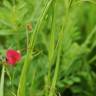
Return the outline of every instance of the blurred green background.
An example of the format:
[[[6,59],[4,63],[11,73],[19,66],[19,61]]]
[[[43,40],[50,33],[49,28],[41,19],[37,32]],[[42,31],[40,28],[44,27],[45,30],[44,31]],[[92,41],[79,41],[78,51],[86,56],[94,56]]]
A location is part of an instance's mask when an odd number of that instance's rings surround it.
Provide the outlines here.
[[[49,81],[47,80],[48,70],[48,64],[53,53],[51,53],[52,49],[50,52],[50,46],[52,47],[53,46],[55,50],[58,42],[59,34],[62,28],[63,23],[64,24],[63,37],[63,39],[61,35],[62,41],[62,50],[61,50],[59,66],[58,76],[55,88],[55,92],[53,96],[95,96],[96,94],[96,1],[94,0],[52,0],[55,2],[48,10],[45,17],[44,18],[38,32],[33,53],[33,58],[30,63],[30,67],[27,73],[26,91],[25,96],[49,96],[46,91],[47,90],[49,94],[49,92],[51,84],[47,82]],[[33,33],[36,25],[39,20],[40,15],[43,14],[42,8],[43,9],[47,0],[0,0],[0,55],[4,55],[6,50],[11,48],[16,50],[20,50],[22,54],[22,59],[15,67],[9,66],[6,68],[5,77],[4,92],[4,96],[16,96],[17,91],[19,82],[19,80],[23,65],[26,54],[27,46],[27,39],[30,39],[30,37]],[[55,66],[56,62],[56,58],[51,62],[50,73],[51,73],[50,77],[52,81],[52,79],[54,75]],[[52,42],[50,38],[51,38],[51,31],[53,31],[54,37],[54,41]],[[0,72],[1,74],[2,65],[0,65]],[[55,51],[56,56],[58,56],[57,51]],[[52,28],[52,22],[54,23]]]

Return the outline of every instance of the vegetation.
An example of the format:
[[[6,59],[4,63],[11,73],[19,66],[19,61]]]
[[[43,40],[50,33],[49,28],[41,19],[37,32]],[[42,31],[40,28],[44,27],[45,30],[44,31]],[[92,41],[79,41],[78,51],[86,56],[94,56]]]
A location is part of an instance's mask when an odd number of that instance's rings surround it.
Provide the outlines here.
[[[96,94],[96,70],[95,72],[96,66],[96,0],[0,0],[0,96],[95,96]],[[10,50],[15,50],[14,55],[18,55],[13,58],[7,56],[10,56],[6,53]],[[10,63],[12,59],[16,60],[12,63]],[[17,61],[18,56],[20,57]],[[13,54],[12,52],[8,54]]]

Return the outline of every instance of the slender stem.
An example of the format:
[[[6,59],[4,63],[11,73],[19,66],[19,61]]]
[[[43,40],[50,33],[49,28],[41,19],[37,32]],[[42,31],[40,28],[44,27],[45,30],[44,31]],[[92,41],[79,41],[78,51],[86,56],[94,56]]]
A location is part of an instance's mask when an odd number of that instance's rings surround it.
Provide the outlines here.
[[[51,71],[51,64],[53,60],[54,50],[54,48],[55,44],[54,46],[55,40],[54,36],[55,38],[54,33],[55,22],[54,17],[55,19],[54,15],[54,11],[55,7],[54,9],[55,5],[54,6],[55,3],[56,2],[52,3],[52,14],[51,19],[52,17],[51,24],[52,24],[51,27],[52,31],[51,29],[50,39],[49,52],[49,57],[48,55],[49,58],[48,69],[49,67],[48,72],[48,80],[50,85],[50,81]]]
[[[86,47],[90,42],[91,38],[93,37],[96,32],[96,26],[95,26],[92,31],[92,33],[91,31],[88,37],[84,43],[83,42],[82,47]]]
[[[28,48],[29,48],[28,52],[27,53],[23,67],[20,78],[19,87],[18,86],[17,96],[25,96],[25,92],[26,86],[25,87],[26,83],[26,79],[27,73],[30,67],[29,68],[30,65],[29,64],[31,56],[33,59],[32,55],[35,43],[36,37],[37,37],[37,33],[38,33],[41,26],[42,22],[43,21],[50,6],[53,0],[49,0],[45,2],[47,3],[46,4],[44,8],[43,12],[40,17],[33,32],[32,31],[33,34],[31,36]]]
[[[48,74],[46,79],[46,75],[45,78],[45,96],[48,96],[49,90],[51,83],[51,68],[53,60],[54,52],[54,50],[55,46],[54,48],[55,44],[54,46],[55,40],[54,36],[55,37],[54,35],[56,34],[54,33],[55,31],[54,32],[55,22],[55,18],[54,14],[55,10],[55,0],[54,1],[51,5],[50,9],[50,13],[48,14],[50,14],[49,18],[51,19],[49,19],[51,23],[51,27],[50,30],[51,28],[50,39],[49,46],[48,59]]]
[[[28,48],[29,38],[29,34],[27,33],[29,33],[27,29],[26,27],[26,45],[27,47],[26,48],[28,53]]]
[[[91,60],[90,59],[88,63],[90,64],[96,60],[96,56],[94,56]]]
[[[34,93],[32,92],[34,92],[33,88],[35,87],[33,87],[35,83],[36,74],[36,70],[33,70],[32,74],[33,76],[32,75],[32,80],[30,90],[30,96],[34,95]]]
[[[61,31],[60,34],[58,47],[57,58],[55,70],[53,79],[51,87],[49,94],[49,96],[53,96],[54,95],[55,87],[58,75],[59,70],[60,58],[62,46],[62,41],[63,37],[62,39],[63,35],[63,30],[64,26],[63,26]]]
[[[5,70],[5,66],[3,66],[2,71],[1,77],[0,88],[0,96],[4,96],[4,76]]]
[[[56,83],[57,82],[59,69],[60,63],[60,58],[62,49],[63,37],[64,33],[65,23],[68,22],[69,8],[70,6],[67,4],[68,2],[66,4],[66,14],[65,14],[63,23],[61,31],[59,35],[58,44],[57,57],[55,70],[53,78],[52,83],[49,94],[49,96],[54,96]]]

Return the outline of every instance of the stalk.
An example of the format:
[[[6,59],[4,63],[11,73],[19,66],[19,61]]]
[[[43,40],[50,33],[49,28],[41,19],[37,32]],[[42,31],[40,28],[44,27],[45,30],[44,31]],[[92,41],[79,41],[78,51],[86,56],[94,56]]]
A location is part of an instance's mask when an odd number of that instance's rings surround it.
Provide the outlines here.
[[[4,96],[4,78],[5,70],[5,66],[3,66],[2,71],[1,77],[0,88],[0,96]]]
[[[59,70],[60,58],[62,46],[63,34],[63,32],[64,26],[63,26],[61,31],[60,34],[58,46],[57,58],[55,70],[54,75],[52,82],[51,88],[50,89],[49,96],[53,96],[54,95],[56,83],[58,75]]]
[[[54,96],[56,84],[57,82],[59,70],[60,62],[60,58],[62,50],[62,46],[64,33],[65,23],[68,22],[69,9],[70,5],[69,6],[67,1],[67,4],[65,0],[65,2],[66,6],[65,4],[66,10],[66,14],[65,14],[63,23],[59,36],[57,48],[58,48],[57,53],[56,65],[54,74],[53,78],[52,83],[49,94],[48,96]],[[67,25],[67,24],[66,23],[66,25]]]
[[[55,44],[54,46],[55,40],[55,35],[54,37],[55,32],[54,34],[55,29],[54,31],[55,24],[55,20],[53,19],[55,19],[54,14],[54,4],[56,3],[53,3],[52,6],[52,22],[51,20],[52,24],[51,27],[52,31],[51,29],[50,39],[49,50],[49,54],[48,58],[49,56],[48,60],[49,58],[48,67],[48,80],[50,85],[51,70],[51,66],[53,59],[54,52]]]
[[[54,1],[51,5],[50,11],[52,12],[48,13],[52,16],[49,16],[51,24],[51,28],[49,29],[51,29],[50,38],[49,44],[48,57],[48,74],[49,75],[45,76],[45,96],[48,96],[49,90],[51,83],[51,70],[52,62],[55,60],[53,59],[55,44],[54,46],[55,40],[55,35],[54,37],[55,33],[55,29],[54,31],[55,27],[55,13],[54,15],[55,9],[55,0]]]
[[[29,48],[27,53],[23,67],[20,78],[19,85],[17,92],[17,96],[26,96],[25,93],[26,85],[26,81],[27,77],[25,76],[27,76],[27,72],[28,72],[30,66],[29,63],[31,58],[33,58],[32,54],[33,52],[34,47],[37,35],[37,33],[38,33],[41,26],[42,22],[43,21],[50,6],[53,0],[49,0],[47,1],[46,2],[44,9],[43,7],[43,12],[40,17],[33,32],[32,31],[33,35],[32,33],[28,47]]]

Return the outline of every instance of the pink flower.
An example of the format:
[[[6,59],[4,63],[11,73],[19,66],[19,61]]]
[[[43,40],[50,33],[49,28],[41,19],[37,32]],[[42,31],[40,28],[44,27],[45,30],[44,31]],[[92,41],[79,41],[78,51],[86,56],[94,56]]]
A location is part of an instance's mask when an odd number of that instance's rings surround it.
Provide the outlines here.
[[[14,65],[19,61],[21,60],[21,56],[20,52],[18,52],[12,49],[8,49],[10,50],[7,50],[6,55],[6,60],[8,64]]]

